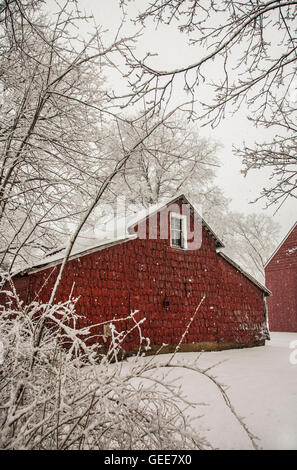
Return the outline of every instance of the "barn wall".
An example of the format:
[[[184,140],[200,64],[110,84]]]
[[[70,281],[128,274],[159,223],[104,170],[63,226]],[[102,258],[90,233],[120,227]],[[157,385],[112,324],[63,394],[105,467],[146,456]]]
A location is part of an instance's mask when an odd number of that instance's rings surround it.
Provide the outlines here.
[[[265,318],[262,291],[216,253],[216,243],[209,233],[203,230],[203,239],[201,248],[197,250],[182,250],[170,248],[168,240],[152,239],[136,239],[69,261],[59,288],[56,301],[65,300],[73,288],[73,296],[80,296],[77,305],[78,313],[84,316],[83,324],[92,324],[125,317],[132,311],[139,310],[137,318],[145,318],[142,328],[143,337],[149,337],[152,344],[157,345],[165,343],[174,345],[178,344],[202,297],[205,293],[205,299],[183,341],[188,349],[220,349],[261,344],[266,337]],[[49,297],[58,269],[54,267],[30,274],[27,278],[29,283],[28,287],[32,300],[38,291],[39,297],[46,301]],[[136,330],[125,343],[125,348],[131,352],[139,342]],[[123,320],[116,324],[118,329],[127,327],[132,324]],[[169,304],[167,308],[163,305],[166,298]],[[98,332],[104,332],[102,326]]]
[[[267,266],[265,270],[266,285],[273,295],[268,298],[269,327],[271,331],[278,331],[297,332],[297,243],[297,226],[287,238]]]

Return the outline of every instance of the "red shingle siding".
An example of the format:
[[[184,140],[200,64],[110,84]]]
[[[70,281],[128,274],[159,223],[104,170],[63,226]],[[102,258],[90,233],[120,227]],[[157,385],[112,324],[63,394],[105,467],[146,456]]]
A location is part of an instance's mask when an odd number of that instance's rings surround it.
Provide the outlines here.
[[[265,270],[266,284],[268,288],[272,292],[272,296],[268,300],[268,304],[269,326],[271,331],[280,331],[297,332],[297,223],[293,229],[267,265]]]
[[[143,337],[149,337],[152,344],[178,344],[204,293],[206,297],[184,340],[187,343],[215,342],[222,346],[230,342],[239,345],[250,344],[262,340],[266,337],[265,316],[263,298],[263,291],[216,253],[216,241],[204,228],[201,249],[195,250],[171,249],[169,239],[135,239],[69,261],[57,294],[56,301],[65,300],[73,289],[73,295],[80,297],[77,306],[78,313],[84,316],[86,323],[93,324],[109,320],[123,318],[132,311],[139,310],[137,317],[146,319],[142,326]],[[33,273],[26,277],[29,283],[28,288],[32,297],[40,291],[39,299],[48,300],[59,266]],[[125,344],[125,348],[131,351],[138,344],[137,331]],[[123,321],[117,324],[118,329],[127,327],[127,322]],[[166,298],[169,303],[168,309],[163,305]],[[46,277],[48,279],[43,288]]]

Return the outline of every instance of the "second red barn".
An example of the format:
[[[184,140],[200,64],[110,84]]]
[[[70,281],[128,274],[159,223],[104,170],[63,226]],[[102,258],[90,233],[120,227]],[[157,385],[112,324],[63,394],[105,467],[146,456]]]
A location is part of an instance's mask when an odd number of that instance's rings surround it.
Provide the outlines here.
[[[269,326],[271,331],[297,332],[297,222],[296,222],[269,259],[265,267],[265,275],[267,287],[271,290],[272,294],[268,301]]]

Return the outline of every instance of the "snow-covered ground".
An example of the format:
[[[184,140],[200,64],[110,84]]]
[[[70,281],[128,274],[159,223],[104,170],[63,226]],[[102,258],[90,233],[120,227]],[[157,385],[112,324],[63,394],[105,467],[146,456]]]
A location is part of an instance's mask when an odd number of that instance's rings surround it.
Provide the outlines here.
[[[200,368],[206,368],[218,364],[207,372],[216,377],[217,381],[224,385],[227,393],[236,412],[243,420],[250,432],[258,437],[257,444],[260,449],[297,449],[297,364],[294,364],[297,355],[292,348],[292,342],[296,342],[293,346],[297,350],[297,333],[271,333],[271,341],[267,341],[265,346],[246,349],[229,350],[217,352],[206,352],[201,354],[197,363]],[[173,368],[169,374],[169,378],[179,377],[177,382],[181,384],[184,393],[191,402],[205,402],[191,409],[190,413],[192,417],[201,416],[195,422],[195,428],[217,449],[253,449],[252,443],[244,430],[226,405],[222,396],[217,388],[208,378],[194,372],[180,368]],[[179,362],[190,365],[198,357],[198,353],[180,353],[175,355],[174,363]],[[170,355],[160,355],[157,359],[161,362],[169,359]]]

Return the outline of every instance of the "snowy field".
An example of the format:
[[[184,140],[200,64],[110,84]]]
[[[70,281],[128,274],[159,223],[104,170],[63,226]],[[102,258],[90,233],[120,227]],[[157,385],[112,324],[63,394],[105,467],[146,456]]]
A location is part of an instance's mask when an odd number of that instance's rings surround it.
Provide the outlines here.
[[[246,349],[215,352],[205,352],[200,355],[197,365],[201,368],[207,368],[217,364],[214,368],[209,369],[208,373],[214,376],[219,383],[224,385],[228,396],[236,412],[243,420],[250,432],[257,437],[256,443],[259,449],[297,449],[297,363],[297,333],[271,333],[271,341],[267,341],[265,346]],[[218,389],[208,378],[189,370],[176,368],[169,372],[169,379],[177,378],[177,383],[181,384],[184,393],[190,401],[204,403],[189,410],[192,417],[201,417],[195,421],[195,427],[212,445],[216,449],[254,449],[251,441],[230,410],[226,405],[223,398]],[[191,365],[197,358],[199,353],[178,353],[174,359],[174,363],[179,362]],[[164,362],[171,355],[160,355],[157,360]],[[293,350],[291,344],[296,341]]]

